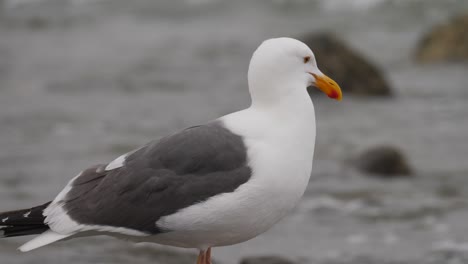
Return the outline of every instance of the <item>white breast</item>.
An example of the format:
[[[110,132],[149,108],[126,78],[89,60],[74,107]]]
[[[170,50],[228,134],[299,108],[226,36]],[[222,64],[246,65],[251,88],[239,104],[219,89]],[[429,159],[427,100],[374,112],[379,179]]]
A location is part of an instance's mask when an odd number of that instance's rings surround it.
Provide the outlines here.
[[[164,217],[157,222],[158,226],[178,231],[157,235],[154,242],[182,247],[206,248],[210,246],[223,246],[242,242],[250,239],[264,232],[286,215],[297,203],[307,187],[311,171],[315,139],[315,119],[312,105],[311,110],[300,117],[296,116],[285,120],[252,108],[229,115],[222,118],[227,128],[243,137],[247,146],[249,164],[253,171],[253,175],[249,181],[241,186],[234,192],[215,196],[202,203],[191,206],[169,216]]]

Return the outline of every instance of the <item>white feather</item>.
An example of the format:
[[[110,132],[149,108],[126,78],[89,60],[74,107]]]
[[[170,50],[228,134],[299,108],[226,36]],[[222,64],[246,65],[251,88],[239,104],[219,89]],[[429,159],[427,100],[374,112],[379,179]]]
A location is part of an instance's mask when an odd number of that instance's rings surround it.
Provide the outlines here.
[[[126,158],[128,155],[128,153],[120,156],[108,164],[105,168],[106,171],[109,171],[118,168],[123,167],[125,163]]]
[[[71,233],[76,231],[76,227],[78,223],[72,220],[63,209],[63,204],[65,201],[66,196],[71,189],[73,183],[75,179],[82,175],[81,171],[79,174],[69,181],[67,185],[64,188],[44,211],[43,214],[46,217],[44,222],[49,225],[50,229],[59,233],[66,234]]]
[[[63,239],[68,237],[71,235],[65,235],[57,233],[51,230],[49,230],[34,238],[26,243],[20,247],[19,248],[20,251],[25,252],[30,251],[49,244]]]

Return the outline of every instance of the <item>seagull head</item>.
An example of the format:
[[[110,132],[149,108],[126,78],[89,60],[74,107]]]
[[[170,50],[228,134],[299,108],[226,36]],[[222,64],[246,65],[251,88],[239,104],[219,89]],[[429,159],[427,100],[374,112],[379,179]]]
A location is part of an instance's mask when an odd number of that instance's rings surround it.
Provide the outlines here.
[[[282,37],[265,40],[257,49],[254,53],[250,62],[248,75],[249,87],[253,100],[276,101],[293,94],[306,93],[306,88],[310,86],[315,86],[323,92],[330,98],[338,100],[342,100],[342,92],[338,84],[319,70],[315,57],[311,49],[307,45],[296,39]]]

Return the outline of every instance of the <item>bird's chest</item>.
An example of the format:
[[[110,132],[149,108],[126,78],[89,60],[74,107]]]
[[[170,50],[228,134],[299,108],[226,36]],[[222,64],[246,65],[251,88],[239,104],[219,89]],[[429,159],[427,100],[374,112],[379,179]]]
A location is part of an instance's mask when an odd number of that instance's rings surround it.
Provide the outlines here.
[[[265,143],[252,144],[252,149],[248,152],[252,153],[250,162],[254,170],[252,182],[258,187],[259,200],[263,202],[260,206],[267,207],[271,207],[271,212],[277,214],[279,219],[283,216],[296,205],[307,187],[312,168],[312,163],[314,148],[314,135],[309,139],[301,140],[297,138],[295,139],[284,139],[284,144],[271,144]],[[253,153],[263,153],[263,155],[256,155]]]
[[[279,111],[274,114],[252,111],[252,116],[240,115],[246,123],[244,127],[236,131],[235,126],[231,126],[236,133],[243,136],[248,155],[248,162],[253,172],[251,179],[238,189],[238,204],[248,217],[242,220],[249,222],[243,226],[254,226],[258,230],[265,230],[278,221],[294,208],[302,196],[307,186],[311,174],[316,132],[313,106],[309,103],[298,111],[292,113]],[[232,120],[228,119],[227,124],[233,124]],[[233,120],[239,120],[236,114]]]

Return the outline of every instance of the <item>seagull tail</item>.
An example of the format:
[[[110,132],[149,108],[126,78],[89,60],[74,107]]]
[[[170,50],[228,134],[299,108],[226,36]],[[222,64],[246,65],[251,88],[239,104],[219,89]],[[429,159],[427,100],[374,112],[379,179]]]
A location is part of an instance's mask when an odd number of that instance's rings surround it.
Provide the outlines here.
[[[49,202],[42,205],[31,208],[0,213],[0,238],[5,237],[11,237],[41,234],[20,247],[19,250],[23,252],[29,251],[71,236],[59,234],[49,229],[49,227],[45,222],[45,216],[43,216],[43,212],[48,206],[51,203]]]
[[[19,210],[0,213],[0,238],[5,237],[10,237],[23,236],[37,234],[41,234],[49,229],[48,225],[44,223],[45,218],[43,214],[44,209],[51,203],[49,201],[48,203],[38,206],[32,208]]]
[[[55,242],[66,238],[72,235],[70,234],[65,235],[57,233],[51,230],[48,230],[19,247],[20,252],[25,252],[33,250],[38,248]]]

